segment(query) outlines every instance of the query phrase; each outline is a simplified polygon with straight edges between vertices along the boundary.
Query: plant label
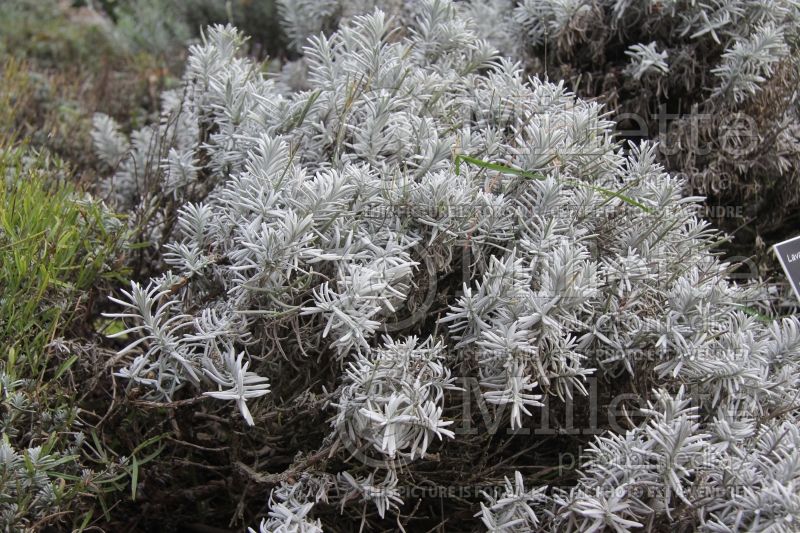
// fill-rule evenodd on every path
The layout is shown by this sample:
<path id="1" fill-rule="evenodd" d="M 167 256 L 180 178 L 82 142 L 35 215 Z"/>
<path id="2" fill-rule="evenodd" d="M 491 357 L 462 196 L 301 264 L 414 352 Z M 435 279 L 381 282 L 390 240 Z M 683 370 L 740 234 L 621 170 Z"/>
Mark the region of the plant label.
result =
<path id="1" fill-rule="evenodd" d="M 774 249 L 795 293 L 796 297 L 800 300 L 800 236 L 775 244 Z"/>

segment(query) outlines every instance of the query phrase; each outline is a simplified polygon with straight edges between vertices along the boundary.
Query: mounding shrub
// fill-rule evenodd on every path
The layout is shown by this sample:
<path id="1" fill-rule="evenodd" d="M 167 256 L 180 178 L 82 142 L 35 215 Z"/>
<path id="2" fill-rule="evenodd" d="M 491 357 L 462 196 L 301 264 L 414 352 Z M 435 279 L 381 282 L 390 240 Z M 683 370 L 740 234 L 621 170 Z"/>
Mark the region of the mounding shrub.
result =
<path id="1" fill-rule="evenodd" d="M 378 10 L 344 20 L 334 34 L 311 37 L 304 49 L 305 90 L 292 90 L 284 77 L 267 78 L 255 63 L 239 54 L 246 39 L 232 26 L 215 26 L 190 50 L 183 90 L 165 94 L 162 120 L 126 138 L 107 117 L 97 116 L 94 135 L 100 156 L 119 170 L 112 178 L 119 201 L 147 214 L 153 242 L 162 242 L 165 271 L 112 297 L 120 311 L 109 316 L 127 322 L 118 374 L 155 406 L 184 406 L 174 422 L 199 449 L 220 454 L 207 469 L 230 480 L 231 522 L 261 518 L 260 531 L 427 530 L 436 527 L 506 531 L 632 530 L 791 531 L 800 519 L 797 400 L 800 324 L 795 316 L 774 321 L 759 300 L 767 293 L 761 284 L 730 282 L 731 267 L 714 252 L 724 237 L 700 217 L 700 197 L 684 196 L 685 179 L 664 172 L 653 143 L 619 144 L 601 104 L 576 98 L 564 85 L 525 76 L 520 66 L 500 56 L 477 33 L 477 24 L 447 1 L 415 2 L 401 25 Z M 646 45 L 631 51 L 641 79 L 664 68 L 659 47 Z M 415 496 L 413 490 L 428 486 L 464 489 L 456 498 Z M 573 468 L 559 468 L 560 453 L 588 448 Z M 158 187 L 140 187 L 146 160 Z M 228 521 L 209 511 L 206 522 Z"/>

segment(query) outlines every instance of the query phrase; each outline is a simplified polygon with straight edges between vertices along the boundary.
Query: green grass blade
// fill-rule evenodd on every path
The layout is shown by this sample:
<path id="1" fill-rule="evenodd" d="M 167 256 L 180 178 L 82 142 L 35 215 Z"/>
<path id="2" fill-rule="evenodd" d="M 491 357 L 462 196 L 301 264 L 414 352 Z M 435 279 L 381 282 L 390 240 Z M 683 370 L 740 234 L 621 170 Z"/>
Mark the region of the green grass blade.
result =
<path id="1" fill-rule="evenodd" d="M 138 485 L 139 471 L 139 464 L 137 459 L 135 455 L 132 456 L 131 487 L 131 496 L 133 501 L 135 501 L 137 492 Z"/>
<path id="2" fill-rule="evenodd" d="M 506 174 L 514 175 L 531 179 L 544 180 L 545 176 L 540 173 L 532 172 L 514 168 L 500 163 L 494 163 L 469 156 L 458 154 L 455 159 L 456 169 L 456 174 L 460 176 L 460 162 L 463 161 L 478 167 L 488 170 L 492 170 Z"/>
<path id="3" fill-rule="evenodd" d="M 455 169 L 456 175 L 460 175 L 460 165 L 462 161 L 487 170 L 491 170 L 506 174 L 513 175 L 529 179 L 543 180 L 547 178 L 541 173 L 522 170 L 498 163 L 494 163 L 473 157 L 459 154 L 455 158 Z M 648 213 L 653 213 L 652 209 L 632 198 L 621 193 L 599 186 L 584 182 L 572 180 L 564 180 L 561 182 L 578 187 L 586 187 L 602 194 L 608 197 L 615 197 L 628 204 Z"/>

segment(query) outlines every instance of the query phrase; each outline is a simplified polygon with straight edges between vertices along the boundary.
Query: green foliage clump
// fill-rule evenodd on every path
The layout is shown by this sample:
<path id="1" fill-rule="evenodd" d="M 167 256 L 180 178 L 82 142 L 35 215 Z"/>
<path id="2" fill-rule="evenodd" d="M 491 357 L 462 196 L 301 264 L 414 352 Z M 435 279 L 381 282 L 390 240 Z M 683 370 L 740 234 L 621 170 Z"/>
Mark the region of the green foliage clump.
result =
<path id="1" fill-rule="evenodd" d="M 111 459 L 100 443 L 87 444 L 87 425 L 77 404 L 85 392 L 80 385 L 92 366 L 84 345 L 69 339 L 89 335 L 98 292 L 121 273 L 115 264 L 122 245 L 121 221 L 108 212 L 103 204 L 82 195 L 62 180 L 68 174 L 61 164 L 29 149 L 6 146 L 0 153 L 0 337 L 0 526 L 5 530 L 34 529 L 49 525 L 88 522 L 89 499 L 121 487 L 121 480 L 128 475 L 122 462 Z"/>
<path id="2" fill-rule="evenodd" d="M 119 244 L 121 222 L 110 215 L 102 205 L 90 199 L 83 199 L 67 184 L 50 181 L 49 172 L 64 173 L 63 169 L 41 170 L 45 164 L 38 156 L 15 150 L 2 155 L 2 169 L 5 174 L 4 186 L 0 191 L 0 281 L 4 288 L 4 297 L 0 306 L 2 321 L 1 335 L 9 344 L 5 347 L 32 354 L 28 363 L 37 369 L 41 366 L 36 357 L 56 334 L 85 317 L 93 290 L 99 289 L 98 281 L 119 274 L 111 269 Z"/>

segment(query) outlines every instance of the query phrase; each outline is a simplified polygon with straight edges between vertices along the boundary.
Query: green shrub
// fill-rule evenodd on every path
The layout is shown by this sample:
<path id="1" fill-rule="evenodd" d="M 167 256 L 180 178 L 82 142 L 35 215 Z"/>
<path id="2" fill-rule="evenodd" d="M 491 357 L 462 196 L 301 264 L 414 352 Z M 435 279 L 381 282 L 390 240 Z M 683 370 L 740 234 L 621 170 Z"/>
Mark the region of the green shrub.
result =
<path id="1" fill-rule="evenodd" d="M 32 354 L 40 353 L 54 334 L 70 327 L 77 320 L 84 319 L 89 311 L 86 301 L 102 279 L 118 274 L 109 267 L 118 252 L 121 222 L 109 214 L 102 205 L 94 201 L 80 198 L 77 192 L 67 184 L 50 181 L 49 172 L 64 176 L 66 171 L 57 165 L 44 172 L 42 166 L 51 163 L 17 149 L 1 155 L 0 164 L 6 176 L 4 186 L 0 191 L 0 283 L 4 288 L 4 296 L 0 305 L 1 328 L 0 333 L 9 347 Z M 27 363 L 38 372 L 42 369 L 34 354 Z"/>
<path id="2" fill-rule="evenodd" d="M 79 385 L 95 372 L 82 344 L 71 340 L 79 335 L 89 339 L 97 292 L 122 273 L 115 266 L 121 247 L 123 234 L 121 221 L 110 213 L 103 204 L 82 195 L 63 180 L 69 173 L 63 164 L 31 150 L 6 146 L 0 149 L 0 288 L 0 521 L 2 530 L 38 529 L 54 523 L 79 525 L 79 520 L 90 520 L 91 498 L 102 497 L 105 492 L 122 488 L 133 466 L 116 457 L 95 437 L 93 444 L 87 443 L 87 427 L 79 408 L 79 399 L 88 391 Z"/>

